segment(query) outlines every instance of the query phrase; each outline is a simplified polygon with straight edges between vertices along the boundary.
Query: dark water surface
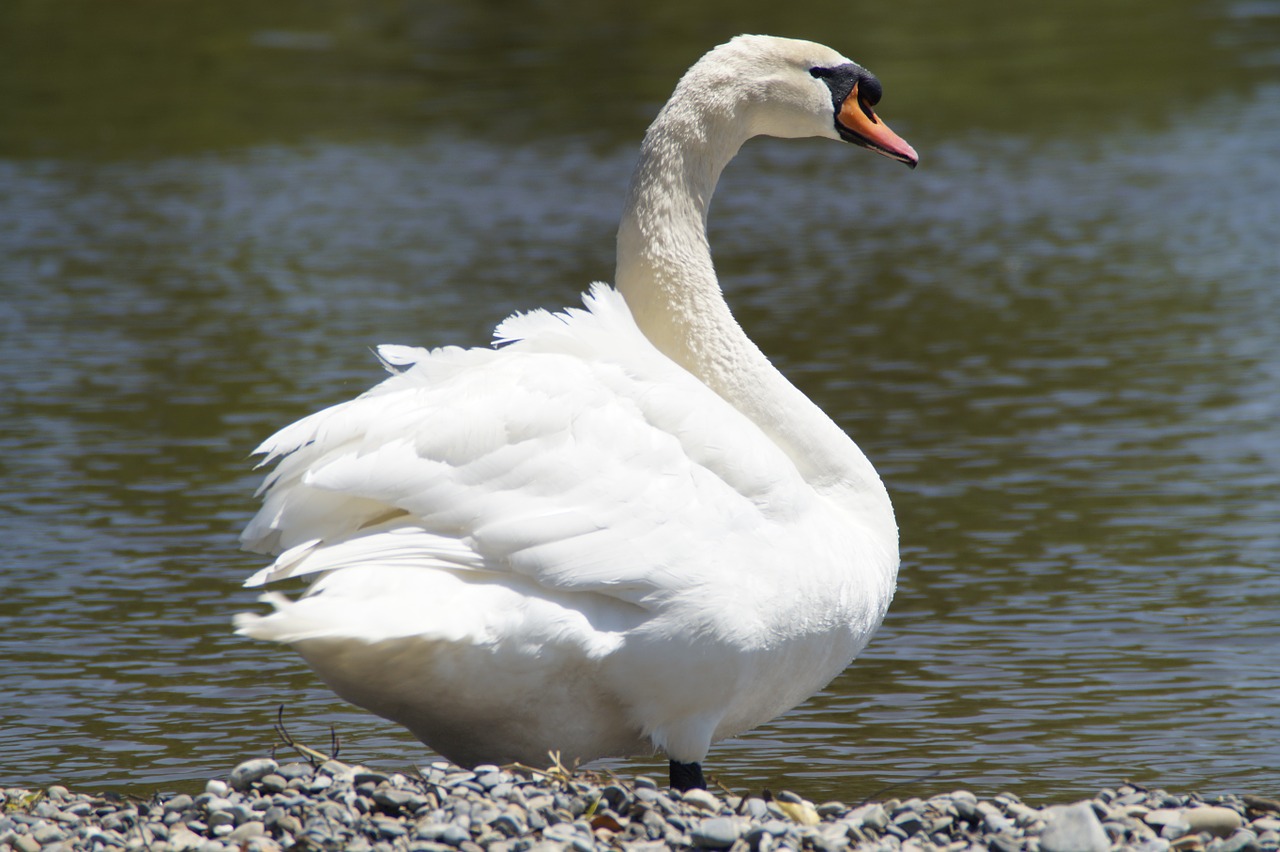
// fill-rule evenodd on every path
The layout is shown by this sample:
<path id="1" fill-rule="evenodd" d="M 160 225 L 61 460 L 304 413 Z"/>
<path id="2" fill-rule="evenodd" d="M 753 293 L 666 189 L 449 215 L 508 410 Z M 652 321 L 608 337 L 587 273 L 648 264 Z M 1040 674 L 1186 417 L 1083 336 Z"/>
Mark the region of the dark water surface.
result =
<path id="1" fill-rule="evenodd" d="M 296 735 L 322 746 L 335 725 L 348 759 L 401 770 L 428 756 L 405 732 L 337 702 L 289 651 L 231 636 L 230 615 L 257 604 L 239 584 L 261 561 L 237 551 L 235 537 L 255 508 L 248 451 L 281 424 L 358 393 L 381 376 L 367 349 L 378 342 L 480 344 L 509 310 L 570 304 L 589 281 L 611 277 L 614 227 L 639 135 L 681 71 L 706 48 L 742 30 L 820 39 L 870 65 L 886 83 L 880 113 L 923 154 L 916 172 L 834 143 L 754 141 L 727 172 L 712 214 L 712 241 L 729 300 L 759 345 L 857 439 L 889 484 L 902 526 L 903 572 L 889 620 L 863 657 L 819 697 L 765 728 L 714 749 L 707 766 L 731 787 L 789 786 L 813 798 L 859 798 L 896 781 L 912 792 L 1011 789 L 1032 799 L 1076 797 L 1127 778 L 1184 789 L 1274 791 L 1280 762 L 1280 3 L 1072 3 L 1018 11 L 994 2 L 755 4 L 661 2 L 619 12 L 586 3 L 551 12 L 462 4 L 114 4 L 15 2 L 0 9 L 0 538 L 0 783 L 136 790 L 183 789 L 271 747 L 274 709 L 283 702 Z"/>

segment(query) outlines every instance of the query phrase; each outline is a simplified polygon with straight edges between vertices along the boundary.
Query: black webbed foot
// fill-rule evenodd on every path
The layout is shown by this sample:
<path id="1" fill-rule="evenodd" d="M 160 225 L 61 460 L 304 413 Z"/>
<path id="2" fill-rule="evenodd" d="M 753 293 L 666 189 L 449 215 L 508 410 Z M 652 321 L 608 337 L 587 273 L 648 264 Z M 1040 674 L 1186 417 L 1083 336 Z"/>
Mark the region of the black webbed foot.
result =
<path id="1" fill-rule="evenodd" d="M 670 786 L 674 789 L 682 792 L 691 789 L 706 789 L 706 784 L 700 764 L 696 762 L 690 763 L 682 763 L 673 760 L 669 761 L 669 770 Z"/>

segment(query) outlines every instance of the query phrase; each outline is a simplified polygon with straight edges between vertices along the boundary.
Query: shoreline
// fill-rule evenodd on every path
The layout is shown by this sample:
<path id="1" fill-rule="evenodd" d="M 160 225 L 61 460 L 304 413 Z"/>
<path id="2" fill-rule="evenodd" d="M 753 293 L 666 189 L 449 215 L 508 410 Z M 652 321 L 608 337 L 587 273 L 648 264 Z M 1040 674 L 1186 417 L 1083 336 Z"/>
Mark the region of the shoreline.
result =
<path id="1" fill-rule="evenodd" d="M 224 778 L 210 779 L 201 794 L 154 795 L 150 799 L 77 793 L 57 784 L 42 790 L 0 789 L 0 852 L 79 850 L 173 852 L 278 852 L 291 849 L 366 852 L 580 852 L 721 849 L 742 852 L 876 850 L 883 852 L 960 852 L 989 849 L 999 852 L 1106 852 L 1117 848 L 1146 852 L 1269 852 L 1280 849 L 1280 799 L 1263 795 L 1231 794 L 1205 798 L 1127 783 L 1099 791 L 1092 799 L 1030 808 L 1011 792 L 984 799 L 962 790 L 930 797 L 854 803 L 807 801 L 790 792 L 745 797 L 723 788 L 679 794 L 647 776 L 625 779 L 601 771 L 484 766 L 468 771 L 440 761 L 421 768 L 419 776 L 380 772 L 315 754 L 289 762 L 263 757 L 243 761 Z"/>

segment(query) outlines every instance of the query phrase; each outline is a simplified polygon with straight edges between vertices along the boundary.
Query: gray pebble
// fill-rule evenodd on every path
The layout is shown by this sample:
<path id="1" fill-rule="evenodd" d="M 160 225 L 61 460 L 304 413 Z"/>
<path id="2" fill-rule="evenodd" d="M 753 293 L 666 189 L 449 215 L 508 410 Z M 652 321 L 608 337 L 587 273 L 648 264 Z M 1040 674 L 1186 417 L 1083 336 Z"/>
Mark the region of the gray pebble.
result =
<path id="1" fill-rule="evenodd" d="M 287 780 L 310 777 L 313 773 L 312 765 L 301 762 L 293 762 L 286 764 L 280 765 L 276 771 L 281 776 Z"/>
<path id="2" fill-rule="evenodd" d="M 63 841 L 67 836 L 55 826 L 46 824 L 35 829 L 30 836 L 42 845 Z"/>
<path id="3" fill-rule="evenodd" d="M 279 764 L 262 757 L 236 766 L 230 784 L 213 778 L 198 796 L 184 794 L 143 802 L 52 789 L 42 796 L 17 789 L 0 790 L 0 852 L 34 852 L 41 848 L 119 852 L 276 852 L 293 848 L 363 852 L 581 852 L 643 852 L 695 848 L 751 852 L 811 849 L 815 852 L 973 852 L 1111 852 L 1280 852 L 1280 817 L 1247 809 L 1240 796 L 1201 797 L 1123 786 L 1074 805 L 1035 809 L 1008 792 L 988 799 L 963 790 L 936 796 L 870 803 L 851 809 L 837 801 L 814 807 L 792 791 L 779 794 L 777 801 L 700 790 L 677 793 L 646 779 L 633 783 L 583 772 L 567 780 L 479 766 L 473 771 L 439 763 L 423 768 L 421 780 L 331 760 L 315 771 L 306 763 Z M 807 814 L 799 825 L 790 814 Z"/>
<path id="4" fill-rule="evenodd" d="M 510 779 L 504 772 L 497 771 L 493 771 L 482 774 L 478 774 L 476 780 L 479 785 L 487 791 Z"/>
<path id="5" fill-rule="evenodd" d="M 1228 838 L 1211 842 L 1208 848 L 1209 852 L 1242 852 L 1247 849 L 1258 848 L 1258 835 L 1248 829 L 1240 829 Z"/>
<path id="6" fill-rule="evenodd" d="M 745 815 L 754 820 L 762 820 L 766 818 L 768 814 L 768 809 L 764 800 L 757 797 L 751 797 L 746 799 L 742 809 Z"/>
<path id="7" fill-rule="evenodd" d="M 887 812 L 882 805 L 875 804 L 867 807 L 866 811 L 861 815 L 860 824 L 874 831 L 879 832 L 884 831 L 890 823 L 890 818 Z"/>
<path id="8" fill-rule="evenodd" d="M 524 832 L 524 826 L 515 815 L 508 813 L 500 815 L 490 822 L 490 826 L 495 830 L 507 837 L 515 837 Z"/>
<path id="9" fill-rule="evenodd" d="M 904 832 L 906 837 L 910 837 L 920 832 L 924 825 L 923 818 L 916 812 L 910 810 L 900 813 L 892 819 L 892 825 L 900 829 Z"/>
<path id="10" fill-rule="evenodd" d="M 702 821 L 691 828 L 690 835 L 694 846 L 700 848 L 727 848 L 733 845 L 741 833 L 740 826 L 735 819 L 727 817 L 713 817 Z"/>
<path id="11" fill-rule="evenodd" d="M 407 830 L 402 823 L 394 819 L 387 817 L 374 817 L 372 822 L 382 836 L 391 837 L 399 837 L 407 835 Z"/>
<path id="12" fill-rule="evenodd" d="M 450 824 L 438 837 L 439 840 L 451 846 L 459 846 L 464 842 L 470 840 L 470 833 L 464 828 L 455 824 Z"/>
<path id="13" fill-rule="evenodd" d="M 373 791 L 371 798 L 374 803 L 387 810 L 393 812 L 402 810 L 413 811 L 427 802 L 426 798 L 410 791 L 388 787 L 381 787 Z"/>
<path id="14" fill-rule="evenodd" d="M 164 803 L 164 808 L 165 812 L 174 811 L 182 812 L 195 804 L 195 800 L 185 793 L 181 793 Z"/>
<path id="15" fill-rule="evenodd" d="M 559 823 L 547 827 L 543 832 L 543 838 L 565 842 L 571 842 L 573 838 L 577 836 L 577 831 L 571 823 Z"/>
<path id="16" fill-rule="evenodd" d="M 1043 852 L 1107 852 L 1111 847 L 1111 842 L 1091 806 L 1085 802 L 1071 805 L 1052 807 L 1048 809 L 1045 827 L 1040 835 L 1040 847 Z"/>
<path id="17" fill-rule="evenodd" d="M 235 843 L 244 843 L 254 838 L 264 836 L 266 832 L 264 822 L 253 820 L 244 823 L 235 829 L 229 834 L 227 839 Z"/>
<path id="18" fill-rule="evenodd" d="M 720 810 L 720 802 L 714 795 L 705 790 L 697 789 L 692 789 L 685 792 L 682 797 L 683 802 L 692 806 L 708 812 L 715 813 Z"/>
<path id="19" fill-rule="evenodd" d="M 233 802 L 228 798 L 214 796 L 206 799 L 202 803 L 206 812 L 223 811 L 227 811 L 233 806 Z"/>
<path id="20" fill-rule="evenodd" d="M 232 789 L 243 792 L 251 788 L 253 783 L 278 770 L 279 766 L 277 762 L 270 758 L 257 758 L 242 762 L 233 769 L 228 778 L 228 782 Z"/>
<path id="21" fill-rule="evenodd" d="M 1240 813 L 1230 808 L 1218 806 L 1191 807 L 1183 812 L 1183 817 L 1193 833 L 1208 832 L 1217 837 L 1224 838 L 1232 836 L 1237 830 L 1243 826 L 1244 820 Z"/>
<path id="22" fill-rule="evenodd" d="M 276 772 L 272 772 L 262 777 L 259 782 L 261 790 L 267 794 L 272 794 L 282 792 L 287 788 L 288 780 L 283 776 Z"/>

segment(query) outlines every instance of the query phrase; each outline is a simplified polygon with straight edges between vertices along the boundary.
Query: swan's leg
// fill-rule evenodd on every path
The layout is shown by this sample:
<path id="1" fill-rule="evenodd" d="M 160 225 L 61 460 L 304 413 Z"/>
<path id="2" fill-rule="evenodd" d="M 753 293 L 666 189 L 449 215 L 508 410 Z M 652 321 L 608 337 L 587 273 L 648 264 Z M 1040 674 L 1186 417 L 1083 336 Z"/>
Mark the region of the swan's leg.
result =
<path id="1" fill-rule="evenodd" d="M 670 787 L 681 792 L 691 789 L 706 789 L 706 784 L 700 764 L 696 762 L 690 763 L 681 763 L 671 759 L 669 766 Z"/>

